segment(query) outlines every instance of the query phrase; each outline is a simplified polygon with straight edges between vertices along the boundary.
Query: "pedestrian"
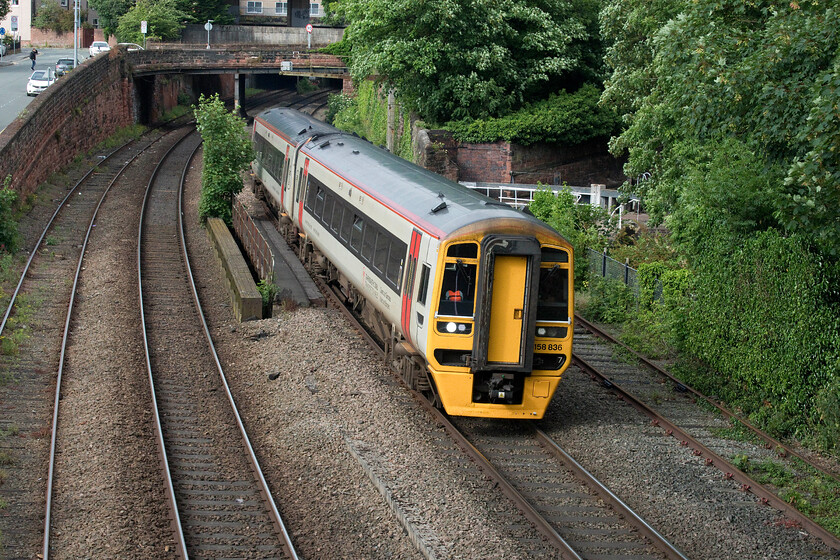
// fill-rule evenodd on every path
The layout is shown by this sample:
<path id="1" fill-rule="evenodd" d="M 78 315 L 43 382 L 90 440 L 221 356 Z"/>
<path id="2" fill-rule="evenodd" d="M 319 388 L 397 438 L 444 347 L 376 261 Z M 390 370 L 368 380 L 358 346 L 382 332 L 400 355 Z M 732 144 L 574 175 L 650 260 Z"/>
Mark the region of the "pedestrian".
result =
<path id="1" fill-rule="evenodd" d="M 34 70 L 36 61 L 36 57 L 38 53 L 37 49 L 33 48 L 29 55 L 29 57 L 31 60 L 31 70 Z"/>

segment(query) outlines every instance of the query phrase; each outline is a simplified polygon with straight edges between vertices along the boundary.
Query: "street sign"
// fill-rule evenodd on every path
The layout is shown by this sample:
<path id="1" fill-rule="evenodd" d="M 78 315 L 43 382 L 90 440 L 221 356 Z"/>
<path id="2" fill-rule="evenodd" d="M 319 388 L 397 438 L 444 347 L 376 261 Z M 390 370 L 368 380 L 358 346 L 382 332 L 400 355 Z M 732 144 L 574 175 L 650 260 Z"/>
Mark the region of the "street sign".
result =
<path id="1" fill-rule="evenodd" d="M 143 20 L 142 22 L 141 20 L 141 32 L 142 34 L 146 34 L 147 32 L 147 21 Z"/>
<path id="2" fill-rule="evenodd" d="M 1 27 L 0 28 L 0 36 L 7 34 L 5 28 Z"/>
<path id="3" fill-rule="evenodd" d="M 312 33 L 313 29 L 313 28 L 312 24 L 307 24 L 306 26 L 306 30 L 308 33 Z"/>
<path id="4" fill-rule="evenodd" d="M 211 22 L 209 21 L 204 25 L 204 29 L 209 32 L 210 31 L 212 30 L 213 26 Z"/>

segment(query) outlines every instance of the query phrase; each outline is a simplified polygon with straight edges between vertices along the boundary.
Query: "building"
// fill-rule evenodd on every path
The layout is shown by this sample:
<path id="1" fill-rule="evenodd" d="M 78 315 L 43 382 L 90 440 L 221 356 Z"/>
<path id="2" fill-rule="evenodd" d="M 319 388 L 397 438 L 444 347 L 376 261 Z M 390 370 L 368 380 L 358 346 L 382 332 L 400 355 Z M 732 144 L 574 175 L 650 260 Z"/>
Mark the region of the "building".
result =
<path id="1" fill-rule="evenodd" d="M 37 8 L 43 0 L 10 0 L 10 10 L 6 17 L 0 20 L 0 27 L 4 28 L 7 34 L 20 38 L 22 45 L 30 45 L 33 41 L 33 33 L 32 22 L 37 12 Z M 80 0 L 80 9 L 83 13 L 87 9 L 87 22 L 94 28 L 99 28 L 98 14 L 93 10 L 88 10 L 88 0 Z M 57 0 L 60 6 L 68 10 L 74 10 L 74 0 Z M 36 39 L 36 43 L 42 42 Z"/>
<path id="2" fill-rule="evenodd" d="M 319 19 L 324 16 L 323 7 L 320 0 L 291 0 L 284 2 L 280 2 L 256 0 L 239 0 L 239 15 L 237 23 L 246 24 L 275 24 L 288 25 L 294 27 L 302 27 L 314 20 Z"/>

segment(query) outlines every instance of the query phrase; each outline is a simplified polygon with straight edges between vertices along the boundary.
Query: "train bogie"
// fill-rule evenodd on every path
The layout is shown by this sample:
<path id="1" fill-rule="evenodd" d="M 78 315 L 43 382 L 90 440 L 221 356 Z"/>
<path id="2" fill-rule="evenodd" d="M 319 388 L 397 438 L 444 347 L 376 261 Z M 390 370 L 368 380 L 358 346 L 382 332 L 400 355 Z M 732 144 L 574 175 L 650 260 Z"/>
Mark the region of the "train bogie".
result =
<path id="1" fill-rule="evenodd" d="M 255 119 L 254 135 L 257 158 L 253 165 L 258 184 L 293 232 L 299 235 L 320 271 L 339 286 L 347 299 L 364 317 L 410 385 L 430 392 L 449 414 L 509 418 L 542 418 L 572 355 L 572 262 L 570 245 L 549 227 L 532 217 L 479 195 L 349 135 L 289 109 L 273 109 Z"/>

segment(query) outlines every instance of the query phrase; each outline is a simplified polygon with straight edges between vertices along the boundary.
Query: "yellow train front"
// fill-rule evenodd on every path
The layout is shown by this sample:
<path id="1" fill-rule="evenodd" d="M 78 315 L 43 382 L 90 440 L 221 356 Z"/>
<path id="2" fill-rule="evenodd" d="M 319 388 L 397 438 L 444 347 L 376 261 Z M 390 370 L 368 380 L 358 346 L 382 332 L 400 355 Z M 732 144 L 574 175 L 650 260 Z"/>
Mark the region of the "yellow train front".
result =
<path id="1" fill-rule="evenodd" d="M 365 141 L 291 109 L 275 108 L 262 113 L 254 121 L 256 187 L 282 216 L 281 225 L 288 238 L 299 239 L 308 261 L 319 263 L 319 272 L 338 289 L 388 351 L 388 357 L 412 388 L 431 393 L 449 414 L 486 417 L 541 419 L 571 358 L 573 324 L 572 247 L 557 232 L 527 213 L 512 208 L 419 167 Z"/>
<path id="2" fill-rule="evenodd" d="M 445 410 L 451 415 L 538 419 L 542 417 L 571 358 L 573 323 L 572 253 L 570 245 L 554 231 L 535 221 L 499 217 L 474 224 L 447 237 L 439 246 L 435 280 L 434 322 L 428 333 L 426 357 L 436 391 Z"/>

